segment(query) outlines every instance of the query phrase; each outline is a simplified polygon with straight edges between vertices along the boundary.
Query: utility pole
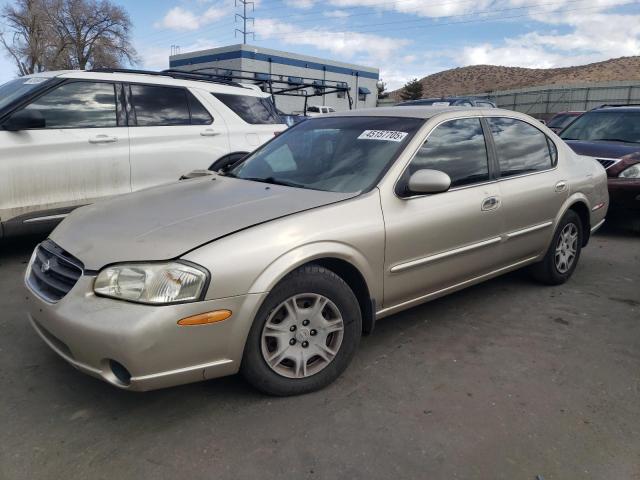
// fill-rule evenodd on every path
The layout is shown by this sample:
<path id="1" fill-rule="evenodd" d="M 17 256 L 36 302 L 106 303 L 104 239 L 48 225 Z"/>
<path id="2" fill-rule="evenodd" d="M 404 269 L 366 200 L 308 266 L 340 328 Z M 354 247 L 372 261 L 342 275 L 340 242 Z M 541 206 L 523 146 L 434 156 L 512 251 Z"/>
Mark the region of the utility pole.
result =
<path id="1" fill-rule="evenodd" d="M 242 14 L 238 13 L 235 14 L 235 21 L 239 18 L 242 20 L 243 26 L 242 30 L 235 28 L 235 34 L 240 33 L 243 37 L 243 44 L 247 44 L 247 35 L 252 35 L 255 41 L 255 33 L 247 30 L 247 21 L 251 21 L 253 25 L 255 22 L 255 18 L 247 16 L 247 5 L 251 5 L 252 12 L 254 9 L 254 2 L 247 0 L 235 0 L 235 6 L 236 8 L 240 6 L 242 7 Z"/>

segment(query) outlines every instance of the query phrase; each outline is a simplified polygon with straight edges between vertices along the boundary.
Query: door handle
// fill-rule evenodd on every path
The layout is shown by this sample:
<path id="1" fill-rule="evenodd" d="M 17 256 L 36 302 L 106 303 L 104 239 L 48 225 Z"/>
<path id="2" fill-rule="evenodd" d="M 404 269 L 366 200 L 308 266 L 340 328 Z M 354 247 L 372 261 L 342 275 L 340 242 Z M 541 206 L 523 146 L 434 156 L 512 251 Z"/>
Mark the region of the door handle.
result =
<path id="1" fill-rule="evenodd" d="M 500 205 L 500 199 L 497 197 L 489 197 L 484 199 L 481 206 L 481 210 L 484 211 L 488 211 L 497 209 Z"/>
<path id="2" fill-rule="evenodd" d="M 558 193 L 566 191 L 568 186 L 566 181 L 563 180 L 556 183 L 555 188 L 555 192 L 559 192 Z"/>
<path id="3" fill-rule="evenodd" d="M 104 135 L 105 134 L 101 134 L 93 137 L 89 138 L 89 143 L 94 144 L 99 144 L 112 143 L 117 142 L 118 138 L 114 136 Z"/>
<path id="4" fill-rule="evenodd" d="M 216 136 L 221 134 L 222 133 L 213 129 L 206 129 L 200 132 L 201 137 L 202 136 Z"/>

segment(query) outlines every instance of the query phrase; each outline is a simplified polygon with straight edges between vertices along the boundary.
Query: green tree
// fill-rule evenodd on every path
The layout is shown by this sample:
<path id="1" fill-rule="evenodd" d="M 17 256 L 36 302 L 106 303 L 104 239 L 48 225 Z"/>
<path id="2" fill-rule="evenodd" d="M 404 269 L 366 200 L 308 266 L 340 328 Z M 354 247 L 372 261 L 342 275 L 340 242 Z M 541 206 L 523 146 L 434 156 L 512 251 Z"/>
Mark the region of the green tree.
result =
<path id="1" fill-rule="evenodd" d="M 416 77 L 406 83 L 401 92 L 400 91 L 400 96 L 402 100 L 414 100 L 422 98 L 423 91 L 423 87 L 420 81 Z"/>

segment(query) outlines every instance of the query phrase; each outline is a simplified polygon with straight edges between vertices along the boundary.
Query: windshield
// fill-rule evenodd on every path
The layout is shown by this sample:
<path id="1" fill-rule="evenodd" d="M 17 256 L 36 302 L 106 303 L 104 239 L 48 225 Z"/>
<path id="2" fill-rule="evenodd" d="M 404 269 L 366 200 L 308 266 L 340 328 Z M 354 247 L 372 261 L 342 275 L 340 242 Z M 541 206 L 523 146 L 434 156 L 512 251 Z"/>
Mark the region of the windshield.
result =
<path id="1" fill-rule="evenodd" d="M 245 179 L 318 190 L 348 193 L 365 191 L 373 187 L 423 123 L 423 119 L 378 117 L 335 117 L 310 119 L 283 133 L 248 157 L 245 161 L 233 168 L 227 175 Z"/>
<path id="2" fill-rule="evenodd" d="M 561 133 L 561 137 L 565 140 L 604 141 L 616 141 L 628 143 L 640 143 L 640 112 L 620 111 L 593 111 L 582 115 L 571 124 Z"/>
<path id="3" fill-rule="evenodd" d="M 29 77 L 27 78 L 20 78 L 0 85 L 0 110 L 1 110 L 12 102 L 20 97 L 41 86 L 45 82 L 50 79 L 47 77 Z"/>
<path id="4" fill-rule="evenodd" d="M 563 128 L 577 118 L 577 115 L 565 114 L 559 114 L 552 118 L 546 125 L 553 128 Z"/>

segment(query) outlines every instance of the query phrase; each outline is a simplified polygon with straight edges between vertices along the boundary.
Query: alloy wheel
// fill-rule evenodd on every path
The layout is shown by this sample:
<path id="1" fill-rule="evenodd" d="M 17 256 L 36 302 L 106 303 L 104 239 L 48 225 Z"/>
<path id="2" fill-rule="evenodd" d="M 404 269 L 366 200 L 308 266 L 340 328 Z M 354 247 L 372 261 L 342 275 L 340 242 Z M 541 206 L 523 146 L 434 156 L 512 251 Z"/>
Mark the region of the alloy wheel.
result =
<path id="1" fill-rule="evenodd" d="M 270 314 L 261 332 L 261 353 L 267 365 L 275 372 L 287 378 L 306 378 L 318 373 L 329 365 L 339 352 L 344 336 L 344 323 L 341 313 L 335 304 L 325 296 L 312 293 L 295 294 L 282 302 Z"/>
<path id="2" fill-rule="evenodd" d="M 577 252 L 579 235 L 577 226 L 573 223 L 567 223 L 564 227 L 559 236 L 555 252 L 555 265 L 558 272 L 562 274 L 567 273 L 571 268 L 575 260 Z"/>

